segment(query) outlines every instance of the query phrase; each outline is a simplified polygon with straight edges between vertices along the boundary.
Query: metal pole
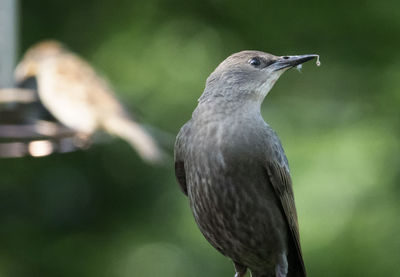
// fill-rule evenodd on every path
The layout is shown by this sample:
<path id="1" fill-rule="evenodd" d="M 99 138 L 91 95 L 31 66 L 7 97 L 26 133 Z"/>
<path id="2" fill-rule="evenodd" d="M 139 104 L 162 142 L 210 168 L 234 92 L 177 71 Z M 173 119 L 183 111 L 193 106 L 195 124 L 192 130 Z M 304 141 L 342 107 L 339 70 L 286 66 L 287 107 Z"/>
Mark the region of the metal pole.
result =
<path id="1" fill-rule="evenodd" d="M 13 76 L 13 71 L 15 67 L 17 47 L 17 33 L 18 29 L 17 22 L 17 16 L 18 0 L 0 0 L 0 88 L 11 87 L 14 85 Z"/>

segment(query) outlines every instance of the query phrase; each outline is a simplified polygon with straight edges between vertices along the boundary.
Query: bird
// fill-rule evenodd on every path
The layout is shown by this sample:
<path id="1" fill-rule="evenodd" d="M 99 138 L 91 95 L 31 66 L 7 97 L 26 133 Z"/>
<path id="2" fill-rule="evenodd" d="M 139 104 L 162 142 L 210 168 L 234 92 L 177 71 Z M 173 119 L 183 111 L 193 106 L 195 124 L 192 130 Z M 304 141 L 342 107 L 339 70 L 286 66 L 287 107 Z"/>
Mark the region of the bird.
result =
<path id="1" fill-rule="evenodd" d="M 184 124 L 177 136 L 174 149 L 175 175 L 182 191 L 188 198 L 194 218 L 201 232 L 211 245 L 234 262 L 235 277 L 243 277 L 249 268 L 253 277 L 306 277 L 306 272 L 300 242 L 297 215 L 288 161 L 276 132 L 264 120 L 260 111 L 262 102 L 280 76 L 287 70 L 317 57 L 319 62 L 319 55 L 277 56 L 259 51 L 247 50 L 233 54 L 220 63 L 207 79 L 205 88 L 189 121 Z"/>
<path id="2" fill-rule="evenodd" d="M 20 83 L 32 77 L 36 78 L 39 99 L 46 109 L 61 123 L 77 132 L 81 138 L 90 138 L 96 131 L 100 129 L 126 140 L 138 153 L 143 159 L 151 163 L 159 163 L 162 159 L 162 152 L 157 143 L 143 127 L 131 117 L 117 98 L 109 83 L 97 73 L 89 63 L 79 56 L 71 51 L 59 41 L 51 40 L 45 40 L 37 43 L 28 49 L 14 71 L 15 82 Z"/>

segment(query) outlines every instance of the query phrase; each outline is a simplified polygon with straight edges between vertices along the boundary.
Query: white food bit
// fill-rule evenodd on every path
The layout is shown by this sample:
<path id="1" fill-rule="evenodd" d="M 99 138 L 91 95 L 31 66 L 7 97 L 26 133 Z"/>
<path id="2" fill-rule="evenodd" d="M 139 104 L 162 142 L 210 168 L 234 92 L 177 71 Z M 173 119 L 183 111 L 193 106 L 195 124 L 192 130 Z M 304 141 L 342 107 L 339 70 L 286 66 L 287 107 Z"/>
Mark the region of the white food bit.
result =
<path id="1" fill-rule="evenodd" d="M 321 65 L 321 63 L 319 59 L 320 59 L 319 55 L 317 55 L 317 58 L 316 65 L 319 66 Z"/>
<path id="2" fill-rule="evenodd" d="M 302 66 L 302 64 L 300 64 L 296 66 L 296 69 L 300 72 L 301 72 Z"/>

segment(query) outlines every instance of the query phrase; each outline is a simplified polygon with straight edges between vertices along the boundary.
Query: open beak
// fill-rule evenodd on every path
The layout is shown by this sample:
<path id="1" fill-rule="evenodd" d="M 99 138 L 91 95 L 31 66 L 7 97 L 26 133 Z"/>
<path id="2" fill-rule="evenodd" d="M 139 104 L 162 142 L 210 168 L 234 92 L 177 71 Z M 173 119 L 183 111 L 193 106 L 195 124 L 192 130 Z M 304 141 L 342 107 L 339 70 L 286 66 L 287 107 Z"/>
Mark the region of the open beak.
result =
<path id="1" fill-rule="evenodd" d="M 314 58 L 318 58 L 318 55 L 314 54 L 308 54 L 310 55 L 306 55 L 286 56 L 281 56 L 272 66 L 274 67 L 274 71 L 277 71 L 286 68 L 290 68 L 306 62 Z"/>

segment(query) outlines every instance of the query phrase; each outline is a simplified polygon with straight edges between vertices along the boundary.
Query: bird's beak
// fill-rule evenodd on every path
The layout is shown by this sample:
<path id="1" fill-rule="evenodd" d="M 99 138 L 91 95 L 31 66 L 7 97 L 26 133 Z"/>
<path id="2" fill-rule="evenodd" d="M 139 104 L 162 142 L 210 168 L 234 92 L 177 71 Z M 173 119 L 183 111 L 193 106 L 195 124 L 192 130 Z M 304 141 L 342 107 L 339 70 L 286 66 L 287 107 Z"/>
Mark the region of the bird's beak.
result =
<path id="1" fill-rule="evenodd" d="M 294 67 L 310 60 L 319 56 L 315 54 L 309 54 L 307 55 L 285 56 L 283 56 L 279 57 L 277 61 L 273 64 L 272 65 L 275 71 L 281 70 L 281 69 Z"/>
<path id="2" fill-rule="evenodd" d="M 25 61 L 21 61 L 17 66 L 14 72 L 14 77 L 17 84 L 21 83 L 22 82 L 27 79 L 36 75 L 36 67 L 34 62 Z"/>

